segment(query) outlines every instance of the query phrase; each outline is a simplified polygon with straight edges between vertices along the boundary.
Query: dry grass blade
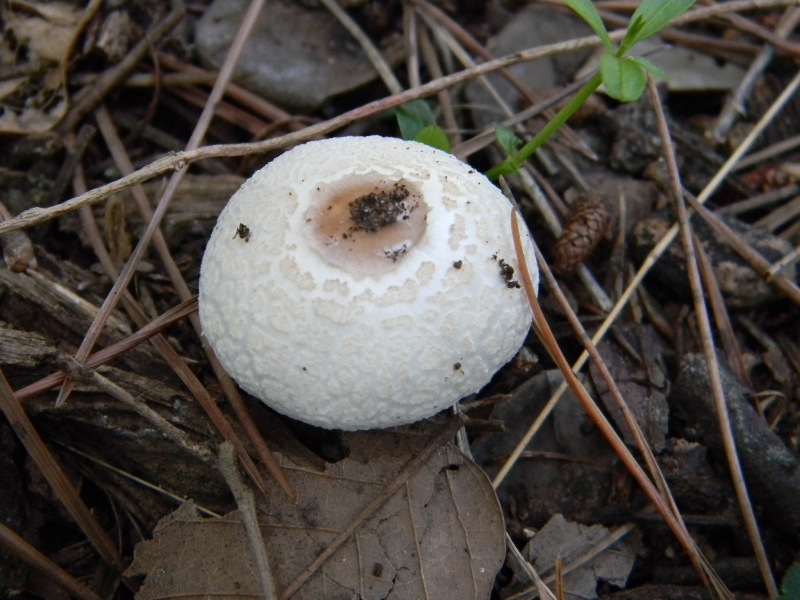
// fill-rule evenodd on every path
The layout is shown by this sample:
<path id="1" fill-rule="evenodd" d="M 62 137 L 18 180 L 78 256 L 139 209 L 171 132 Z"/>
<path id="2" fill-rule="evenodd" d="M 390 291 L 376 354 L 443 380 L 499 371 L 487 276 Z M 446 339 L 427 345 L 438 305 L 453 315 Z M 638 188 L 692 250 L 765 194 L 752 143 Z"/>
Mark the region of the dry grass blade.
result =
<path id="1" fill-rule="evenodd" d="M 126 340 L 93 354 L 84 364 L 84 368 L 93 368 L 123 353 L 132 347 L 152 338 L 155 346 L 180 379 L 198 401 L 220 433 L 234 445 L 246 470 L 262 493 L 267 493 L 267 485 L 241 440 L 219 408 L 216 402 L 182 358 L 166 340 L 158 333 L 174 322 L 196 311 L 196 298 L 192 298 L 150 324 Z M 64 381 L 67 376 L 62 372 L 58 372 L 20 390 L 16 395 L 11 391 L 17 405 L 23 400 L 36 395 Z M 287 491 L 288 495 L 292 496 L 293 492 Z"/>
<path id="2" fill-rule="evenodd" d="M 157 232 L 161 220 L 166 212 L 173 194 L 186 170 L 185 165 L 173 175 L 133 253 L 123 268 L 87 333 L 76 355 L 77 362 L 84 362 L 91 351 L 105 325 L 106 320 L 119 300 L 123 291 L 129 284 L 135 270 Z M 239 55 L 254 24 L 256 16 L 263 6 L 265 0 L 253 0 L 234 41 L 206 106 L 200 117 L 187 146 L 190 151 L 198 147 L 205 134 L 217 104 L 221 98 Z"/>
<path id="3" fill-rule="evenodd" d="M 747 490 L 742 469 L 734 439 L 729 415 L 723 390 L 710 322 L 704 298 L 688 214 L 684 203 L 676 159 L 664 113 L 653 78 L 649 77 L 649 91 L 652 105 L 655 111 L 659 130 L 662 140 L 665 157 L 672 185 L 671 193 L 681 231 L 681 239 L 686 257 L 686 268 L 691 290 L 695 314 L 697 320 L 704 352 L 708 366 L 711 386 L 717 407 L 721 435 L 734 487 L 746 528 L 752 544 L 766 588 L 771 599 L 777 597 L 778 591 L 759 531 L 752 505 Z"/>
<path id="4" fill-rule="evenodd" d="M 83 328 L 78 330 L 79 337 L 85 333 L 74 370 L 60 365 L 64 370 L 46 377 L 33 385 L 17 391 L 15 399 L 13 391 L 6 382 L 0 392 L 4 405 L 13 402 L 15 411 L 18 408 L 25 415 L 23 399 L 63 383 L 73 376 L 77 380 L 87 377 L 104 388 L 105 392 L 129 403 L 133 398 L 123 397 L 125 390 L 116 387 L 115 383 L 104 379 L 93 368 L 144 341 L 150 341 L 161 353 L 162 361 L 157 361 L 173 369 L 174 371 L 206 411 L 211 424 L 234 446 L 243 466 L 263 494 L 267 491 L 267 484 L 261 463 L 257 468 L 253 458 L 260 459 L 254 454 L 254 447 L 264 465 L 283 486 L 286 493 L 293 498 L 294 492 L 285 476 L 282 476 L 279 468 L 274 469 L 271 465 L 275 465 L 270 452 L 251 420 L 237 386 L 224 372 L 211 349 L 204 344 L 204 349 L 209 361 L 202 360 L 199 366 L 192 366 L 174 349 L 185 342 L 186 332 L 182 331 L 179 343 L 172 344 L 160 333 L 177 320 L 190 320 L 198 334 L 200 333 L 196 298 L 193 297 L 161 236 L 161 227 L 165 232 L 167 225 L 160 223 L 183 174 L 187 171 L 188 165 L 215 157 L 239 157 L 268 151 L 282 151 L 286 146 L 333 133 L 342 127 L 354 123 L 354 130 L 367 127 L 369 130 L 373 126 L 369 123 L 358 122 L 366 119 L 374 119 L 378 114 L 408 102 L 440 94 L 438 110 L 441 111 L 448 133 L 452 139 L 460 133 L 459 129 L 465 125 L 459 123 L 449 95 L 454 86 L 472 81 L 484 75 L 524 61 L 546 57 L 578 48 L 596 47 L 600 41 L 594 36 L 568 42 L 533 48 L 497 59 L 485 53 L 485 48 L 479 44 L 473 47 L 469 45 L 475 41 L 463 35 L 465 32 L 432 18 L 431 10 L 438 10 L 425 0 L 409 0 L 402 4 L 404 19 L 403 28 L 407 36 L 407 64 L 409 85 L 415 87 L 403 92 L 396 81 L 392 81 L 389 71 L 385 77 L 393 96 L 363 104 L 354 109 L 323 122 L 309 121 L 287 114 L 282 119 L 266 119 L 262 121 L 247 110 L 240 109 L 244 102 L 231 104 L 229 113 L 234 123 L 246 125 L 247 131 L 257 138 L 269 135 L 278 136 L 262 142 L 200 147 L 210 120 L 214 115 L 218 122 L 226 118 L 220 114 L 228 108 L 222 105 L 223 94 L 229 94 L 225 98 L 232 99 L 231 90 L 235 87 L 228 85 L 229 70 L 247 35 L 247 28 L 253 25 L 255 16 L 265 4 L 264 0 L 248 0 L 250 8 L 244 17 L 244 24 L 231 49 L 222 74 L 214 83 L 214 87 L 206 104 L 206 92 L 213 81 L 206 79 L 200 87 L 194 89 L 163 90 L 160 70 L 167 63 L 162 64 L 158 56 L 159 51 L 152 48 L 147 49 L 153 53 L 155 72 L 147 85 L 156 85 L 157 102 L 152 102 L 149 117 L 154 117 L 156 104 L 166 107 L 167 111 L 176 109 L 170 102 L 181 103 L 174 98 L 190 98 L 195 107 L 205 105 L 200 122 L 194 130 L 185 149 L 157 160 L 136 171 L 131 164 L 130 156 L 146 157 L 142 161 L 152 161 L 153 142 L 149 139 L 141 138 L 142 142 L 134 141 L 135 148 L 125 148 L 118 138 L 115 126 L 108 112 L 103 108 L 97 108 L 113 84 L 111 76 L 119 77 L 123 71 L 112 66 L 106 72 L 109 78 L 98 79 L 101 83 L 101 92 L 98 95 L 92 95 L 91 85 L 87 85 L 82 92 L 83 97 L 79 104 L 81 112 L 73 112 L 66 119 L 73 119 L 72 127 L 80 126 L 80 121 L 96 109 L 98 125 L 122 174 L 122 178 L 91 191 L 75 190 L 76 197 L 51 208 L 33 209 L 7 222 L 0 222 L 0 234 L 36 224 L 52 223 L 53 218 L 80 207 L 84 224 L 90 223 L 95 233 L 90 233 L 88 239 L 91 240 L 98 257 L 114 284 L 98 316 L 89 329 Z M 534 311 L 538 311 L 535 325 L 542 328 L 538 331 L 545 344 L 553 352 L 554 359 L 564 374 L 564 382 L 503 468 L 494 483 L 498 486 L 510 469 L 514 468 L 515 460 L 521 456 L 537 425 L 543 422 L 557 402 L 562 392 L 572 386 L 587 412 L 596 422 L 652 503 L 662 515 L 665 522 L 683 546 L 690 559 L 715 597 L 730 598 L 730 594 L 701 553 L 696 543 L 690 536 L 659 467 L 605 365 L 598 363 L 601 376 L 606 380 L 609 390 L 628 421 L 628 429 L 637 434 L 637 442 L 644 458 L 640 459 L 637 449 L 625 446 L 602 410 L 594 402 L 575 376 L 590 355 L 595 362 L 598 361 L 597 353 L 584 329 L 580 328 L 577 335 L 588 349 L 581 356 L 571 370 L 538 306 L 534 306 Z M 139 189 L 133 192 L 144 216 L 144 226 L 147 230 L 139 241 L 136 250 L 119 275 L 112 263 L 99 235 L 88 205 L 108 198 L 111 194 L 126 190 L 154 177 L 172 174 L 168 188 L 160 200 L 155 211 Z M 325 569 L 320 568 L 327 559 L 329 563 L 338 547 L 337 544 L 349 536 L 351 538 L 370 513 L 370 508 L 363 509 L 360 506 L 351 512 L 359 515 L 346 531 L 342 531 L 330 546 L 318 558 L 317 555 L 326 545 L 317 545 L 307 561 L 304 561 L 297 570 L 291 570 L 288 577 L 276 584 L 279 590 L 291 584 L 281 597 L 287 598 L 302 585 L 308 588 L 308 580 L 303 584 L 303 579 L 322 576 L 329 565 L 326 564 Z M 604 337 L 613 322 L 621 316 L 623 307 L 633 294 L 639 290 L 639 284 L 655 261 L 674 239 L 676 235 L 683 234 L 690 263 L 696 265 L 701 256 L 696 259 L 691 254 L 692 243 L 689 237 L 689 225 L 684 217 L 682 230 L 676 225 L 648 257 L 615 307 L 609 298 L 606 306 L 601 300 L 593 301 L 604 310 L 611 313 L 602 325 L 595 336 L 596 341 Z M 715 18 L 714 23 L 733 21 L 744 27 L 746 21 L 730 11 L 756 9 L 761 10 L 780 6 L 792 6 L 786 12 L 797 16 L 796 0 L 733 0 L 725 3 L 701 3 L 702 6 L 679 19 L 676 25 L 703 20 L 715 15 L 724 19 Z M 162 256 L 163 266 L 156 267 L 169 274 L 174 290 L 167 284 L 161 274 L 152 277 L 142 276 L 145 293 L 143 302 L 152 309 L 147 313 L 152 318 L 158 311 L 155 307 L 169 306 L 177 302 L 175 296 L 184 301 L 169 313 L 149 323 L 142 308 L 134 296 L 137 292 L 130 286 L 138 261 L 148 252 L 152 243 Z M 717 174 L 700 196 L 697 211 L 713 221 L 714 215 L 702 208 L 702 203 L 707 201 L 734 166 L 746 152 L 754 139 L 772 119 L 781 103 L 788 100 L 799 84 L 797 80 L 790 85 L 791 92 L 784 92 L 771 110 L 760 120 L 754 131 Z M 140 329 L 125 341 L 95 352 L 95 341 L 99 334 L 111 328 L 110 311 L 120 301 Z M 719 56 L 726 52 L 738 52 L 736 56 L 743 60 L 755 57 L 761 49 L 762 39 L 767 39 L 770 34 L 766 27 L 771 27 L 771 21 L 766 21 L 766 26 L 757 26 L 756 38 L 744 36 L 745 42 L 733 41 L 727 46 L 723 44 L 713 46 L 712 37 L 696 36 L 696 45 L 710 42 L 713 47 L 704 47 L 711 55 Z M 391 483 L 385 483 L 397 472 L 396 468 L 380 485 L 381 491 L 386 486 L 386 491 L 383 492 L 383 500 L 399 487 L 402 490 L 404 479 L 424 459 L 425 454 L 436 449 L 434 443 L 422 449 L 422 456 L 414 456 L 412 460 L 403 459 L 397 463 L 404 469 Z M 252 484 L 246 485 L 239 479 L 232 452 L 227 452 L 224 470 L 228 476 L 230 488 L 236 492 L 237 501 L 243 504 L 252 503 L 252 494 L 245 487 L 255 487 Z M 766 280 L 771 280 L 796 302 L 800 302 L 800 289 L 790 281 L 776 276 L 778 266 L 760 262 L 757 268 Z M 771 593 L 777 593 L 762 547 L 759 551 L 758 531 L 754 521 L 748 524 L 767 588 Z M 220 388 L 229 399 L 251 441 L 248 441 L 241 434 L 242 427 L 234 431 L 227 406 L 224 412 L 218 409 L 221 394 L 218 391 Z M 707 314 L 704 321 L 698 316 L 712 373 L 717 367 L 713 355 L 708 351 L 713 346 Z M 515 521 L 509 525 L 507 532 L 527 532 L 526 527 L 537 522 L 538 516 L 533 516 L 532 511 L 519 513 L 519 523 L 523 525 L 523 529 L 517 530 Z M 524 257 L 519 254 L 519 216 L 515 211 L 512 216 L 512 227 L 522 272 L 525 265 Z M 19 425 L 19 422 L 11 420 L 19 429 L 18 433 L 27 445 L 35 433 L 30 423 Z M 475 148 L 486 139 L 488 145 L 494 137 L 493 131 L 486 135 L 475 136 L 458 149 Z M 695 292 L 695 307 L 698 314 L 705 312 L 699 295 L 702 289 L 695 271 L 692 285 Z M 191 238 L 191 245 L 181 246 L 181 253 L 188 249 L 187 254 L 195 258 L 201 252 L 201 241 Z M 724 331 L 730 328 L 717 297 L 717 325 Z M 216 382 L 209 388 L 204 386 L 202 377 L 210 377 L 209 364 L 217 375 L 220 385 L 217 387 Z M 209 161 L 209 171 L 224 170 L 234 161 Z M 8 371 L 11 382 L 19 380 L 10 376 L 20 377 L 19 381 L 31 382 L 30 371 L 22 371 L 22 377 L 16 372 Z M 140 61 L 142 44 L 131 50 L 125 62 Z M 536 185 L 529 171 L 523 174 L 524 184 L 529 193 Z M 336 4 L 336 0 L 322 0 L 333 13 L 342 15 L 342 9 Z M 242 171 L 248 170 L 261 157 L 254 156 L 238 166 Z M 231 139 L 223 137 L 233 131 L 227 123 L 220 123 L 223 126 L 213 133 L 221 133 L 220 139 Z M 508 121 L 517 123 L 527 111 L 510 112 Z M 114 118 L 118 113 L 125 113 L 124 118 L 135 121 L 127 105 L 120 110 L 114 109 Z M 316 559 L 307 572 L 293 583 L 293 577 L 310 562 Z M 563 587 L 559 584 L 564 571 L 559 568 L 557 577 L 559 585 L 556 588 L 558 598 L 564 595 Z M 94 173 L 108 182 L 107 172 L 99 165 Z M 361 10 L 364 3 L 344 4 L 346 10 Z M 741 364 L 741 356 L 735 354 L 741 378 L 747 375 Z M 166 68 L 175 70 L 179 78 L 187 74 L 180 65 Z M 543 585 L 538 590 L 540 597 L 554 597 Z M 631 477 L 621 475 L 626 487 L 624 493 L 630 492 Z M 183 140 L 172 138 L 176 144 L 167 149 L 183 149 Z M 269 565 L 261 561 L 261 575 L 269 576 Z M 332 115 L 331 110 L 337 110 L 342 105 L 337 102 L 321 114 Z M 687 329 L 679 328 L 681 331 L 675 334 L 675 345 L 680 347 L 682 340 L 678 337 Z M 255 535 L 259 527 L 254 519 L 249 525 L 252 535 Z M 542 0 L 566 9 L 562 0 Z M 166 25 L 158 21 L 147 27 L 153 31 Z M 270 499 L 288 500 L 281 493 L 270 494 Z M 452 74 L 453 69 L 462 68 L 455 59 L 462 58 L 465 69 Z M 744 493 L 743 512 L 749 518 L 746 493 Z M 284 568 L 274 570 L 276 581 L 284 574 Z M 442 76 L 441 59 L 451 74 Z M 471 61 L 474 57 L 488 62 L 475 66 Z M 162 115 L 152 122 L 154 128 L 161 126 Z M 40 371 L 41 366 L 36 366 L 35 375 L 47 374 L 50 370 Z M 625 33 L 618 30 L 612 34 L 613 39 L 618 39 Z M 514 380 L 497 379 L 494 383 L 502 385 Z M 791 51 L 797 44 L 789 43 L 781 46 Z M 275 597 L 274 592 L 269 592 L 267 584 L 264 587 L 267 597 Z M 363 33 L 356 26 L 352 29 L 357 38 Z M 49 420 L 41 423 L 41 431 L 46 431 L 45 427 L 50 425 Z M 378 505 L 370 498 L 364 502 L 370 502 L 373 511 Z M 94 299 L 98 286 L 88 289 Z M 231 500 L 226 496 L 227 490 L 222 486 L 222 495 L 226 501 Z M 351 100 L 356 100 L 355 96 L 346 98 L 347 105 L 352 107 Z M 152 90 L 137 91 L 138 96 L 144 96 Z M 76 168 L 75 164 L 64 171 L 71 174 Z M 204 338 L 200 337 L 189 342 L 189 347 Z M 182 237 L 172 248 L 179 257 L 174 247 L 184 243 Z M 70 82 L 79 84 L 87 80 L 79 78 Z M 656 527 L 663 536 L 663 526 L 659 522 Z M 658 563 L 660 559 L 651 554 L 651 562 Z M 80 337 L 75 340 L 72 338 L 66 343 L 80 343 Z M 522 378 L 522 371 L 508 375 Z M 136 134 L 141 132 L 141 128 L 134 126 L 132 129 Z M 726 346 L 734 347 L 735 340 L 726 342 Z M 770 417 L 775 417 L 777 410 L 770 409 Z M 146 359 L 150 360 L 154 354 L 148 350 Z M 103 285 L 103 281 L 92 278 L 92 282 Z M 193 67 L 187 67 L 189 76 L 196 76 L 191 71 Z M 743 244 L 742 253 L 752 249 Z M 642 499 L 638 490 L 633 490 L 636 497 Z M 625 430 L 625 424 L 619 423 L 618 429 Z M 535 298 L 530 298 L 533 307 L 538 301 Z M 530 297 L 530 282 L 526 282 L 527 290 Z M 75 218 L 64 219 L 74 225 Z M 713 287 L 710 281 L 706 284 L 713 293 Z M 156 290 L 152 299 L 148 290 Z M 672 304 L 665 309 L 665 313 L 673 309 Z M 611 474 L 619 474 L 618 465 Z M 97 2 L 90 0 L 90 6 L 97 6 Z M 81 242 L 88 238 L 81 232 Z M 144 74 L 138 79 L 145 80 L 149 76 Z M 185 117 L 193 108 L 181 113 Z M 87 532 L 91 540 L 96 533 Z M 392 19 L 397 13 L 385 14 Z M 28 414 L 33 415 L 32 408 L 28 406 Z M 189 269 L 194 274 L 195 262 Z M 65 392 L 69 390 L 69 383 L 65 383 Z M 291 133 L 285 135 L 277 135 L 289 130 Z M 202 453 L 202 449 L 195 448 L 196 453 Z M 294 547 L 286 554 L 293 555 Z M 421 68 L 419 64 L 421 60 L 426 64 Z M 719 399 L 720 406 L 724 404 L 724 399 Z M 675 199 L 678 200 L 680 192 L 676 192 Z M 57 200 L 64 197 L 63 194 L 57 195 Z M 684 198 L 684 201 L 692 202 L 691 198 Z M 172 133 L 172 123 L 167 128 Z M 249 494 L 249 499 L 239 500 Z M 779 551 L 775 553 L 776 559 L 780 556 Z M 178 13 L 170 13 L 170 19 Z M 734 17 L 731 20 L 726 17 L 730 14 Z M 91 227 L 83 227 L 87 233 Z M 83 252 L 80 256 L 82 260 L 86 256 Z M 759 257 L 751 258 L 751 264 Z M 715 380 L 715 392 L 719 386 Z M 241 554 L 247 556 L 247 548 Z M 161 17 L 166 17 L 166 8 Z M 93 147 L 92 156 L 97 156 Z M 776 565 L 781 563 L 781 559 L 776 560 Z M 167 294 L 156 298 L 156 294 Z M 50 369 L 59 368 L 59 366 L 51 366 Z M 307 496 L 301 493 L 301 500 Z M 528 275 L 525 273 L 520 276 L 524 278 Z M 723 418 L 723 431 L 726 429 Z M 118 64 L 116 60 L 109 65 Z M 627 5 L 632 6 L 634 3 L 628 2 Z M 424 83 L 427 77 L 430 83 Z M 308 121 L 314 124 L 306 126 Z M 616 409 L 610 409 L 616 415 Z M 128 538 L 119 538 L 127 542 Z M 749 585 L 758 585 L 758 581 Z M 362 43 L 369 43 L 365 38 Z M 191 356 L 198 356 L 192 351 Z M 93 275 L 97 273 L 86 270 Z M 604 292 L 598 284 L 599 291 Z M 684 497 L 678 496 L 680 502 Z M 295 595 L 300 596 L 304 590 Z M 396 33 L 396 27 L 391 32 Z M 192 232 L 195 235 L 199 229 Z M 624 281 L 621 275 L 619 281 Z M 730 526 L 730 521 L 725 526 Z"/>
<path id="5" fill-rule="evenodd" d="M 557 561 L 555 566 L 556 572 L 552 575 L 546 576 L 541 585 L 551 583 L 560 584 L 563 576 L 571 572 L 590 561 L 594 558 L 610 548 L 629 533 L 634 530 L 636 526 L 632 524 L 625 524 L 608 533 L 608 535 L 593 546 L 589 548 L 580 556 L 565 565 L 562 561 Z M 541 586 L 536 583 L 532 586 L 506 598 L 506 600 L 519 600 L 531 598 L 533 592 L 538 592 L 541 597 L 545 597 L 541 591 Z M 558 592 L 563 592 L 560 585 L 556 585 L 557 592 L 556 598 L 563 597 Z"/>
<path id="6" fill-rule="evenodd" d="M 74 447 L 70 446 L 64 446 L 68 451 L 87 460 L 92 463 L 99 466 L 144 488 L 148 489 L 173 501 L 179 505 L 187 501 L 187 498 L 179 495 L 152 482 L 136 476 L 129 472 L 114 466 L 96 457 L 81 451 Z M 221 518 L 221 515 L 203 506 L 195 504 L 198 513 L 210 517 L 217 518 Z"/>
<path id="7" fill-rule="evenodd" d="M 0 369 L 0 406 L 8 421 L 30 456 L 42 473 L 65 508 L 94 546 L 104 561 L 120 570 L 124 570 L 124 563 L 117 549 L 93 514 L 81 499 L 78 491 L 63 471 L 39 435 L 22 407 L 16 399 L 13 390 Z"/>
<path id="8" fill-rule="evenodd" d="M 136 267 L 154 238 L 176 286 L 184 299 L 188 299 L 190 294 L 160 235 L 159 224 L 186 169 L 185 165 L 174 174 L 133 253 L 119 275 L 86 335 L 75 357 L 78 362 L 85 362 L 105 324 L 105 320 L 116 305 L 131 279 Z M 174 364 L 179 376 L 190 389 L 225 437 L 234 444 L 246 469 L 262 492 L 266 493 L 266 486 L 251 459 L 209 394 L 190 370 L 166 341 L 155 337 L 154 342 L 161 351 L 169 354 L 169 362 Z M 238 57 L 263 5 L 264 0 L 253 0 L 227 57 L 207 104 L 187 145 L 189 152 L 198 147 L 202 139 L 229 80 Z M 232 399 L 238 414 L 247 414 L 237 393 Z M 63 401 L 71 388 L 66 380 L 58 401 Z M 129 167 L 125 156 L 118 152 L 116 158 L 123 164 L 123 168 Z M 276 467 L 266 451 L 265 462 L 275 471 Z M 258 435 L 255 426 L 251 424 L 245 427 L 251 435 Z M 291 488 L 286 486 L 285 477 L 278 477 L 287 493 L 292 494 Z M 104 131 L 107 135 L 111 132 L 101 113 L 100 124 L 105 123 Z M 224 372 L 212 356 L 212 365 L 218 366 L 217 371 L 225 377 Z M 262 450 L 266 445 L 262 442 L 256 446 Z M 112 143 L 108 145 L 113 150 L 117 145 Z"/>
<path id="9" fill-rule="evenodd" d="M 484 47 L 462 26 L 443 11 L 426 0 L 415 0 L 416 8 L 431 18 L 426 20 L 429 27 L 433 28 L 434 23 L 438 23 L 447 30 L 452 37 L 469 51 L 484 61 L 490 61 L 495 57 Z M 542 99 L 539 94 L 533 92 L 517 77 L 511 72 L 506 69 L 501 69 L 500 73 L 510 84 L 514 86 L 531 105 L 535 105 Z M 580 152 L 588 157 L 596 159 L 594 154 L 577 134 L 568 126 L 564 126 L 559 133 L 563 139 Z M 555 116 L 555 111 L 549 108 L 543 111 L 544 118 L 551 119 Z"/>
<path id="10" fill-rule="evenodd" d="M 694 232 L 692 232 L 693 243 L 695 248 L 702 279 L 708 294 L 715 320 L 720 336 L 727 363 L 736 374 L 737 378 L 749 387 L 753 388 L 738 342 L 735 336 L 729 314 L 725 305 L 722 293 L 713 272 L 711 262 Z"/>
<path id="11" fill-rule="evenodd" d="M 453 99 L 448 91 L 442 91 L 437 94 L 437 98 L 442 114 L 442 119 L 451 141 L 454 147 L 463 141 L 463 137 L 457 121 Z M 435 79 L 442 77 L 444 73 L 438 56 L 435 50 L 430 33 L 426 28 L 420 28 L 419 33 L 419 49 L 421 50 L 427 69 Z M 415 12 L 410 10 L 412 22 L 416 24 L 417 20 L 414 18 Z M 414 77 L 419 79 L 419 74 Z"/>
<path id="12" fill-rule="evenodd" d="M 711 567 L 693 540 L 688 534 L 680 516 L 675 511 L 674 503 L 663 496 L 648 477 L 600 409 L 593 401 L 576 376 L 563 354 L 546 320 L 534 290 L 521 244 L 519 218 L 517 211 L 512 209 L 512 232 L 521 272 L 520 276 L 534 315 L 534 328 L 538 336 L 563 374 L 567 383 L 580 402 L 583 408 L 610 444 L 683 547 L 704 582 L 721 598 L 732 598 L 730 593 Z M 549 271 L 546 264 L 537 250 L 537 257 L 544 277 Z"/>
<path id="13" fill-rule="evenodd" d="M 72 596 L 81 600 L 102 600 L 99 596 L 76 580 L 60 567 L 54 563 L 26 541 L 0 522 L 0 545 L 32 568 L 38 571 Z"/>
<path id="14" fill-rule="evenodd" d="M 304 117 L 296 117 L 264 99 L 234 83 L 229 83 L 225 90 L 225 96 L 260 116 L 266 120 L 281 123 L 291 130 L 302 130 L 305 126 Z M 202 82 L 213 84 L 217 74 L 193 65 L 185 63 L 171 55 L 162 51 L 157 53 L 157 61 L 161 65 L 177 72 L 176 77 L 196 78 L 195 82 Z M 170 76 L 165 76 L 168 80 Z"/>

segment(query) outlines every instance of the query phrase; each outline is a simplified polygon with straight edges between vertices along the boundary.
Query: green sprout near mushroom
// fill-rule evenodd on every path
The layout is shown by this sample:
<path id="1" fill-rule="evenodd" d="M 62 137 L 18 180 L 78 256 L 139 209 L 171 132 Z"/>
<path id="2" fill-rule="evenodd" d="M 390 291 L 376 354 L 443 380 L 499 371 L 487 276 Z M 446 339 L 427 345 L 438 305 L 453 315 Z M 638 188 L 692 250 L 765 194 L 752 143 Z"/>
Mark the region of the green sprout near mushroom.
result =
<path id="1" fill-rule="evenodd" d="M 586 102 L 591 95 L 602 85 L 609 96 L 621 102 L 634 102 L 640 98 L 646 87 L 648 73 L 663 79 L 667 74 L 644 58 L 630 55 L 631 50 L 638 44 L 658 33 L 693 5 L 696 0 L 643 0 L 631 17 L 626 33 L 618 47 L 612 40 L 596 8 L 590 0 L 565 0 L 566 4 L 584 20 L 600 38 L 606 50 L 600 61 L 600 70 L 585 83 L 569 103 L 564 106 L 539 132 L 535 137 L 525 144 L 506 126 L 497 127 L 495 133 L 498 142 L 508 155 L 506 159 L 489 170 L 485 175 L 494 182 L 502 176 L 514 173 L 570 119 Z M 419 100 L 405 105 L 397 110 L 396 114 L 401 133 L 404 139 L 417 141 L 448 152 L 450 147 L 446 133 L 436 123 L 430 107 L 425 101 Z"/>
<path id="2" fill-rule="evenodd" d="M 695 0 L 644 0 L 632 15 L 627 31 L 619 46 L 615 46 L 597 10 L 590 0 L 565 0 L 566 4 L 582 17 L 600 38 L 607 51 L 600 60 L 600 69 L 555 116 L 534 138 L 517 149 L 519 144 L 513 134 L 500 128 L 497 132 L 498 141 L 509 155 L 505 160 L 488 171 L 486 175 L 491 181 L 519 170 L 527 159 L 551 138 L 602 84 L 609 96 L 622 102 L 634 102 L 641 96 L 646 86 L 648 73 L 664 79 L 665 74 L 646 59 L 628 54 L 634 46 L 659 32 L 693 5 Z"/>

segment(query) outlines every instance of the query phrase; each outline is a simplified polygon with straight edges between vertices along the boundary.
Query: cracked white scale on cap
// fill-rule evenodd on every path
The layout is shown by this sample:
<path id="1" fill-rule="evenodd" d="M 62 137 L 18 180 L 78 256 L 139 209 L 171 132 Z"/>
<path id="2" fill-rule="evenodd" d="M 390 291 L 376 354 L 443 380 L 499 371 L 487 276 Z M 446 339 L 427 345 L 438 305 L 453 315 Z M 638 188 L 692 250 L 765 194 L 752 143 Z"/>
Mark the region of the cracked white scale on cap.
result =
<path id="1" fill-rule="evenodd" d="M 511 235 L 511 204 L 491 182 L 452 155 L 418 143 L 380 137 L 342 138 L 305 143 L 284 154 L 253 175 L 233 196 L 221 214 L 206 249 L 201 269 L 199 311 L 204 333 L 226 370 L 242 388 L 285 415 L 322 427 L 351 430 L 394 426 L 427 418 L 481 388 L 521 347 L 533 317 L 523 290 L 517 284 L 518 265 Z M 522 239 L 530 267 L 536 266 L 527 232 Z"/>

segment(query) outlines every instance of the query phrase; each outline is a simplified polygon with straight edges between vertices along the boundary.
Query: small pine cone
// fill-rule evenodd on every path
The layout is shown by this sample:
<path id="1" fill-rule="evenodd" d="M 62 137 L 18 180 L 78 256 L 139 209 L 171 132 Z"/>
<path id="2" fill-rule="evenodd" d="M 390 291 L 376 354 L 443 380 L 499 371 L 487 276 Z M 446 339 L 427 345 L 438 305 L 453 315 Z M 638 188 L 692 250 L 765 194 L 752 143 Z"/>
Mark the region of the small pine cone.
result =
<path id="1" fill-rule="evenodd" d="M 597 197 L 591 197 L 577 206 L 572 215 L 566 223 L 562 234 L 555 244 L 553 251 L 555 262 L 554 268 L 560 274 L 565 275 L 572 272 L 590 256 L 605 235 L 609 222 L 609 215 L 603 203 Z"/>
<path id="2" fill-rule="evenodd" d="M 755 189 L 764 193 L 768 193 L 797 183 L 796 177 L 790 172 L 784 169 L 780 166 L 770 165 L 766 165 L 755 169 L 741 176 L 746 183 Z"/>

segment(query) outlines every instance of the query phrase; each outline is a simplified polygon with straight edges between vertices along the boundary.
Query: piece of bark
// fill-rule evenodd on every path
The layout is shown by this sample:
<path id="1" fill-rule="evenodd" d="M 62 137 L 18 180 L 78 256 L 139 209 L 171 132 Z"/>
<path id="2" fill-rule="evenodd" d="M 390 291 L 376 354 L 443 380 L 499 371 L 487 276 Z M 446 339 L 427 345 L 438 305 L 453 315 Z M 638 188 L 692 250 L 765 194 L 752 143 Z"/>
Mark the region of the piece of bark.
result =
<path id="1" fill-rule="evenodd" d="M 736 443 L 749 492 L 757 504 L 763 506 L 764 519 L 778 519 L 781 533 L 796 536 L 800 531 L 800 464 L 797 459 L 750 405 L 748 400 L 754 393 L 739 383 L 731 373 L 721 365 L 720 374 Z M 698 441 L 708 446 L 718 459 L 724 461 L 716 407 L 710 385 L 709 372 L 705 357 L 699 354 L 691 354 L 684 358 L 669 399 L 675 416 L 679 416 L 687 424 L 684 437 Z"/>
<path id="2" fill-rule="evenodd" d="M 712 265 L 714 274 L 727 305 L 734 309 L 752 308 L 779 298 L 775 288 L 762 279 L 760 275 L 735 253 L 723 238 L 716 233 L 701 219 L 694 217 L 691 221 L 691 225 Z M 660 283 L 664 296 L 686 300 L 690 297 L 684 249 L 679 243 L 672 243 L 653 268 L 651 279 Z M 750 246 L 770 262 L 776 262 L 795 249 L 791 243 L 762 229 L 726 215 L 719 215 L 725 224 L 743 237 Z M 661 241 L 675 221 L 671 211 L 660 211 L 638 222 L 634 227 L 630 236 L 631 252 L 637 262 L 642 262 L 657 243 Z M 796 268 L 790 265 L 782 274 L 793 280 L 796 276 Z"/>

